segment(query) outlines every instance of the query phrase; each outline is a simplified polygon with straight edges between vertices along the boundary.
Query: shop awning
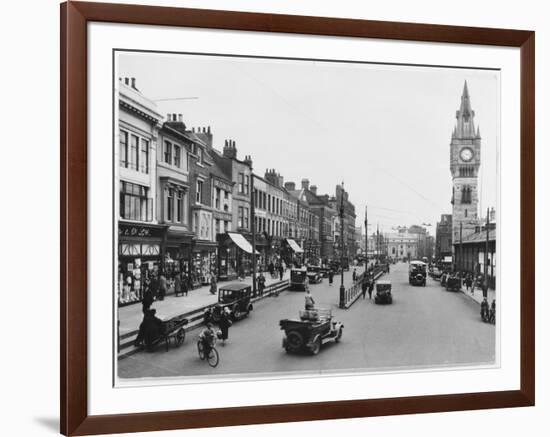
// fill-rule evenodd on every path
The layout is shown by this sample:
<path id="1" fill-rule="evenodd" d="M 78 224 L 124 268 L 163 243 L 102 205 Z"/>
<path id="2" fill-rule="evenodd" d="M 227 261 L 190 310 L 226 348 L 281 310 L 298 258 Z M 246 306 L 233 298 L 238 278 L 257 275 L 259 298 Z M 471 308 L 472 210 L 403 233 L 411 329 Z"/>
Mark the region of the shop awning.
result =
<path id="1" fill-rule="evenodd" d="M 287 242 L 292 250 L 296 253 L 303 253 L 303 249 L 297 244 L 295 240 L 291 239 L 286 239 Z"/>
<path id="2" fill-rule="evenodd" d="M 228 232 L 227 234 L 236 245 L 241 249 L 247 253 L 252 254 L 253 252 L 252 245 L 246 240 L 242 234 L 236 233 L 232 233 Z M 256 250 L 256 254 L 259 255 L 259 254 Z"/>

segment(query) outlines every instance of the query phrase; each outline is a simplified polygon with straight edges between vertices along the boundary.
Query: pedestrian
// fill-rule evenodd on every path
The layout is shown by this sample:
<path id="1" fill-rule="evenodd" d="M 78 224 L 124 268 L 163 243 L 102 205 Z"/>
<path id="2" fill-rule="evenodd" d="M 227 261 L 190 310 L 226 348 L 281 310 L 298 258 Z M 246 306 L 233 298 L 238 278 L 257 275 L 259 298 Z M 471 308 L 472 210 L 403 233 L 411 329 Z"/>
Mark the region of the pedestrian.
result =
<path id="1" fill-rule="evenodd" d="M 369 300 L 372 299 L 372 294 L 374 287 L 374 279 L 372 276 L 369 281 L 368 293 L 369 295 Z"/>
<path id="2" fill-rule="evenodd" d="M 365 299 L 366 297 L 366 293 L 368 289 L 369 285 L 368 283 L 369 281 L 367 277 L 365 277 L 362 282 L 361 286 L 362 292 L 362 298 Z"/>
<path id="3" fill-rule="evenodd" d="M 175 275 L 174 282 L 174 292 L 176 297 L 182 294 L 182 281 L 181 276 L 179 273 Z"/>
<path id="4" fill-rule="evenodd" d="M 266 279 L 262 272 L 261 271 L 257 280 L 258 282 L 258 288 L 260 296 L 263 295 L 263 291 L 264 293 Z"/>
<path id="5" fill-rule="evenodd" d="M 142 310 L 144 314 L 145 315 L 150 308 L 153 302 L 154 302 L 154 298 L 150 288 L 147 288 L 145 292 L 144 291 L 144 296 L 142 300 Z"/>
<path id="6" fill-rule="evenodd" d="M 282 264 L 279 267 L 279 278 L 281 282 L 283 280 L 284 268 Z"/>
<path id="7" fill-rule="evenodd" d="M 315 301 L 314 300 L 308 287 L 306 287 L 305 296 L 305 311 L 314 310 Z"/>
<path id="8" fill-rule="evenodd" d="M 357 277 L 357 273 L 355 268 L 354 267 L 352 274 L 352 278 L 353 282 L 355 282 Z"/>
<path id="9" fill-rule="evenodd" d="M 187 296 L 188 294 L 188 278 L 186 274 L 184 273 L 182 273 L 181 278 L 181 292 L 182 296 Z"/>
<path id="10" fill-rule="evenodd" d="M 219 326 L 221 331 L 221 335 L 222 345 L 225 345 L 225 341 L 228 340 L 228 336 L 229 328 L 232 324 L 228 308 L 226 306 L 222 312 L 220 317 Z"/>
<path id="11" fill-rule="evenodd" d="M 329 284 L 331 287 L 333 283 L 334 273 L 332 269 L 330 269 L 328 273 L 329 280 Z"/>
<path id="12" fill-rule="evenodd" d="M 160 275 L 159 284 L 159 300 L 163 301 L 167 291 L 167 280 L 163 273 Z"/>
<path id="13" fill-rule="evenodd" d="M 150 289 L 152 293 L 153 299 L 155 299 L 158 297 L 159 289 L 159 284 L 158 275 L 157 273 L 153 273 L 151 278 L 150 285 Z"/>
<path id="14" fill-rule="evenodd" d="M 465 281 L 466 289 L 469 290 L 472 288 L 472 278 L 470 274 L 469 273 L 466 277 Z M 472 291 L 471 289 L 472 293 L 473 293 L 473 288 Z"/>
<path id="15" fill-rule="evenodd" d="M 210 293 L 214 295 L 217 294 L 217 284 L 216 280 L 215 275 L 213 275 L 211 276 L 210 287 Z"/>

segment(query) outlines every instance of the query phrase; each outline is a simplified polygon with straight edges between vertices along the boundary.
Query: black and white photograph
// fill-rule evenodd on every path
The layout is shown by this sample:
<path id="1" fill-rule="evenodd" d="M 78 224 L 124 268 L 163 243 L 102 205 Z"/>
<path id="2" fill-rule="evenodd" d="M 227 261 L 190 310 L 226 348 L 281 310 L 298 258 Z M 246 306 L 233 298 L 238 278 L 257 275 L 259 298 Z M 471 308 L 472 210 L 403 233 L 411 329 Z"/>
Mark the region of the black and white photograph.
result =
<path id="1" fill-rule="evenodd" d="M 500 111 L 500 70 L 486 68 L 353 62 L 334 59 L 303 59 L 235 56 L 206 53 L 171 53 L 117 50 L 113 75 L 113 235 L 114 362 L 116 383 L 125 384 L 171 380 L 296 377 L 377 372 L 404 372 L 493 367 L 499 365 L 498 254 Z"/>

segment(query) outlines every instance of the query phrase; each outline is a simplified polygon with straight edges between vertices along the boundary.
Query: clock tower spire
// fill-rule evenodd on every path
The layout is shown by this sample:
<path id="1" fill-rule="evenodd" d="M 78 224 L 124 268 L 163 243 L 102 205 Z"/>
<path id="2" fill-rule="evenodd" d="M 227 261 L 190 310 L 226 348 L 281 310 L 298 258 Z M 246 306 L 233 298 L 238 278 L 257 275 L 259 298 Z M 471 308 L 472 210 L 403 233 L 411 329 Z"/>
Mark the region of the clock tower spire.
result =
<path id="1" fill-rule="evenodd" d="M 464 237 L 474 232 L 478 217 L 478 175 L 480 163 L 481 141 L 479 127 L 474 124 L 475 112 L 472 108 L 467 82 L 465 80 L 460 105 L 455 115 L 456 123 L 451 136 L 450 151 L 450 168 L 453 185 L 452 200 L 451 198 L 453 217 L 453 244 L 460 243 L 460 234 Z"/>

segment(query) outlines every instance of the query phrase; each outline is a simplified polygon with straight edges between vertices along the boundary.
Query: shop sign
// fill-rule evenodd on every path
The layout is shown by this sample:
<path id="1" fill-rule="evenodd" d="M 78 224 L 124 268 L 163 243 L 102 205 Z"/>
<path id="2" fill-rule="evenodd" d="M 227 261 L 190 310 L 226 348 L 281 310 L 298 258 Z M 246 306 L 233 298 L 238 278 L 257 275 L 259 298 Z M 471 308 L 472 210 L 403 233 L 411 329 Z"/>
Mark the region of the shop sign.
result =
<path id="1" fill-rule="evenodd" d="M 119 223 L 118 231 L 120 236 L 127 237 L 133 237 L 156 238 L 161 238 L 163 234 L 164 230 L 162 229 L 149 227 L 141 225 L 133 225 L 123 224 Z"/>

